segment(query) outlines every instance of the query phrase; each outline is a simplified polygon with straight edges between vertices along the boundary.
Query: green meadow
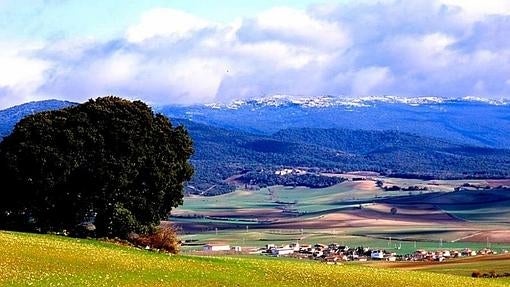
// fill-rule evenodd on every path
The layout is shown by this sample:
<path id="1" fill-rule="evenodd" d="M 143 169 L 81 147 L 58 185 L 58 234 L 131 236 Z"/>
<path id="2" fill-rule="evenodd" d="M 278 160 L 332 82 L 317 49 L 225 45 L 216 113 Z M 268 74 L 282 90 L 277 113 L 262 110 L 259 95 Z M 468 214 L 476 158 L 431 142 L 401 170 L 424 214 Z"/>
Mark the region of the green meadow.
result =
<path id="1" fill-rule="evenodd" d="M 313 261 L 290 260 L 248 256 L 226 257 L 214 257 L 160 254 L 93 240 L 76 239 L 46 235 L 39 235 L 9 232 L 0 232 L 0 286 L 7 286 L 412 286 L 508 286 L 507 281 L 487 279 L 474 279 L 463 276 L 417 271 L 412 271 L 355 265 L 329 265 Z"/>

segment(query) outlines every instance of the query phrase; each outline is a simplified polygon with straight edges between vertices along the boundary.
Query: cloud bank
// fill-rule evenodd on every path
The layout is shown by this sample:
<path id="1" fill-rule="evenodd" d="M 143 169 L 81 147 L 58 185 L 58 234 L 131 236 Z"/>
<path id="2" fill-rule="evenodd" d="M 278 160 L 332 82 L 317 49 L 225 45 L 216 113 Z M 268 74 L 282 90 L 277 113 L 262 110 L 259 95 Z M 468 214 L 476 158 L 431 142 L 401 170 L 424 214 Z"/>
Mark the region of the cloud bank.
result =
<path id="1" fill-rule="evenodd" d="M 0 40 L 0 108 L 33 100 L 53 98 L 78 101 L 109 94 L 144 100 L 154 105 L 226 102 L 236 99 L 278 94 L 307 95 L 328 95 L 352 97 L 375 95 L 462 97 L 467 96 L 480 96 L 492 98 L 510 98 L 510 2 L 505 0 L 470 1 L 436 0 L 403 1 L 399 0 L 371 1 L 364 0 L 335 5 L 314 5 L 306 11 L 283 7 L 276 7 L 250 18 L 239 19 L 228 24 L 212 22 L 178 10 L 162 8 L 145 11 L 122 35 L 106 41 L 72 38 L 38 42 Z"/>

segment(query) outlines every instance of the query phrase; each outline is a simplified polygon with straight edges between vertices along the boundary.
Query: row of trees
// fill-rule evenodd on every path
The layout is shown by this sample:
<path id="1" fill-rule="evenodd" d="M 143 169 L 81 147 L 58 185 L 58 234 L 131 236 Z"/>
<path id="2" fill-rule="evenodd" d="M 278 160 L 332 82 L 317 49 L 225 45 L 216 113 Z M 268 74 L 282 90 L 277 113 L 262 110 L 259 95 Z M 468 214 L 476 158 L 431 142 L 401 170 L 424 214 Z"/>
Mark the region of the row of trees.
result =
<path id="1" fill-rule="evenodd" d="M 31 115 L 19 122 L 12 133 L 0 143 L 0 172 L 1 178 L 0 229 L 35 230 L 43 232 L 66 230 L 77 235 L 85 227 L 96 236 L 120 237 L 125 238 L 131 233 L 148 233 L 156 227 L 172 208 L 182 204 L 184 182 L 189 181 L 194 171 L 188 160 L 193 152 L 191 139 L 183 127 L 173 127 L 167 118 L 159 114 L 154 114 L 147 105 L 139 101 L 133 102 L 114 97 L 104 97 L 69 108 Z"/>
<path id="2" fill-rule="evenodd" d="M 278 185 L 289 186 L 305 186 L 311 188 L 323 188 L 332 186 L 340 183 L 344 181 L 344 179 L 337 177 L 330 177 L 317 174 L 311 174 L 309 173 L 300 175 L 298 174 L 278 175 L 272 170 L 258 171 L 249 172 L 241 176 L 237 180 L 247 184 L 263 187 Z"/>

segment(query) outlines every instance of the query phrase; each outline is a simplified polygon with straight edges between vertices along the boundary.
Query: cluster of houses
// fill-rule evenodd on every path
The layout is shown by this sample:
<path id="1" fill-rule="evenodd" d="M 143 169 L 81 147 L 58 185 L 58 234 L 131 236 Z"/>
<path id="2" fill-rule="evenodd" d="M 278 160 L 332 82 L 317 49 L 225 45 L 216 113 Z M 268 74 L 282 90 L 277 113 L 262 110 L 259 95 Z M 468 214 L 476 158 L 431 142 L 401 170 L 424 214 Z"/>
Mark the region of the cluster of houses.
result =
<path id="1" fill-rule="evenodd" d="M 335 244 L 335 243 L 327 245 L 320 244 L 310 245 L 300 245 L 298 242 L 284 246 L 278 247 L 273 244 L 269 244 L 264 248 L 258 251 L 258 253 L 271 255 L 274 256 L 291 256 L 297 258 L 319 260 L 332 263 L 339 261 L 356 261 L 379 260 L 385 260 L 396 261 L 398 256 L 394 253 L 390 253 L 383 250 L 375 250 L 365 247 L 349 248 L 351 247 Z"/>
<path id="2" fill-rule="evenodd" d="M 303 175 L 307 174 L 307 171 L 298 169 L 289 169 L 285 168 L 287 169 L 283 169 L 275 171 L 275 175 L 285 176 L 286 175 Z"/>
<path id="3" fill-rule="evenodd" d="M 434 251 L 418 250 L 411 254 L 401 255 L 381 249 L 372 249 L 368 247 L 359 247 L 353 248 L 334 243 L 327 245 L 320 244 L 310 245 L 301 245 L 297 242 L 282 246 L 277 246 L 274 244 L 268 244 L 263 248 L 252 251 L 251 254 L 260 254 L 274 256 L 278 257 L 283 256 L 305 259 L 320 260 L 332 264 L 343 261 L 367 261 L 371 260 L 394 261 L 443 261 L 452 258 L 481 255 L 490 255 L 497 254 L 497 252 L 488 248 L 476 251 L 468 248 L 461 250 L 438 250 Z M 206 252 L 213 252 L 217 251 L 226 252 L 242 252 L 241 246 L 233 246 L 217 244 L 206 244 L 202 250 Z"/>
<path id="4" fill-rule="evenodd" d="M 467 248 L 466 248 L 462 250 L 444 250 L 432 251 L 418 250 L 412 254 L 403 256 L 403 260 L 410 261 L 437 261 L 441 262 L 447 259 L 454 258 L 464 257 L 468 256 L 487 255 L 495 255 L 498 253 L 492 249 L 486 248 L 477 251 Z"/>

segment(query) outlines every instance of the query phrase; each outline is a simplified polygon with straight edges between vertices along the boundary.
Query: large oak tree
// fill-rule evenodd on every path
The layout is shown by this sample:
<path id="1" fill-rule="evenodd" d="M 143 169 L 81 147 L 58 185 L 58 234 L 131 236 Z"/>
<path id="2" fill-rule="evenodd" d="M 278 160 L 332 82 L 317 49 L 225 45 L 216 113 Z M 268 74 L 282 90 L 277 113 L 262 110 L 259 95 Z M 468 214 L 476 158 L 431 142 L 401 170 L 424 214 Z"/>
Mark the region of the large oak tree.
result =
<path id="1" fill-rule="evenodd" d="M 126 237 L 130 232 L 147 233 L 158 224 L 172 209 L 182 203 L 184 182 L 189 180 L 194 171 L 188 161 L 193 152 L 191 140 L 183 126 L 173 127 L 165 116 L 153 113 L 147 105 L 139 101 L 132 102 L 115 97 L 104 97 L 75 106 L 55 111 L 38 113 L 27 117 L 17 124 L 13 132 L 0 143 L 0 173 L 1 179 L 0 228 L 39 230 L 43 232 L 66 230 L 77 233 L 81 224 L 95 225 L 95 236 L 113 236 Z"/>

